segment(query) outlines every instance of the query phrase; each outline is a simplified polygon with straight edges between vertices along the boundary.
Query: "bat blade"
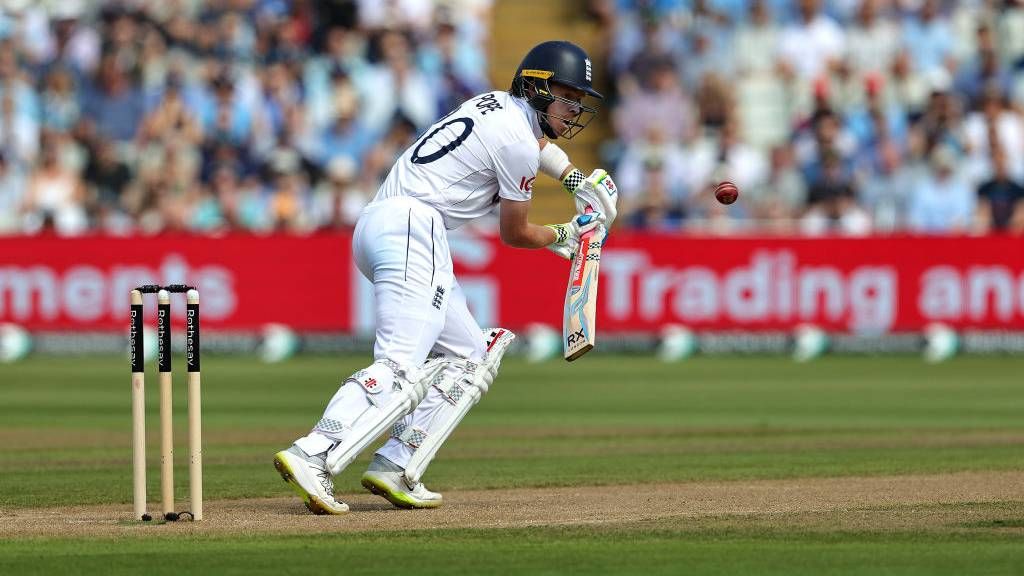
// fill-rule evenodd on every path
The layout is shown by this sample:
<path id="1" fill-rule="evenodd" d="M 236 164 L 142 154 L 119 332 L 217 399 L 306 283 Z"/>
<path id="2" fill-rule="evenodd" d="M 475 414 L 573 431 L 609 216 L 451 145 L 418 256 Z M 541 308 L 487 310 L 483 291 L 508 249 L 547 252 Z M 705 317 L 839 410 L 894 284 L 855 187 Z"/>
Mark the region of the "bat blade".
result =
<path id="1" fill-rule="evenodd" d="M 567 361 L 573 361 L 587 353 L 594 347 L 596 338 L 596 310 L 600 261 L 602 246 L 606 232 L 603 226 L 599 227 L 581 236 L 578 251 L 572 262 L 564 305 L 563 332 L 564 356 Z"/>

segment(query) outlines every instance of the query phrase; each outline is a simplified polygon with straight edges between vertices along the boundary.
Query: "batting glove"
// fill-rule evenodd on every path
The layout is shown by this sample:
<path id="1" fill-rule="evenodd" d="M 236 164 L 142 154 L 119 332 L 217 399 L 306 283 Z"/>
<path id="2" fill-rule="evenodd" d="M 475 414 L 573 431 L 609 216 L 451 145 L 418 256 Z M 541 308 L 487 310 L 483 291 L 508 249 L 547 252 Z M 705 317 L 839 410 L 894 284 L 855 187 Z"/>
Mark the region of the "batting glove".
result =
<path id="1" fill-rule="evenodd" d="M 584 213 L 585 209 L 589 206 L 605 215 L 605 226 L 610 228 L 617 215 L 617 187 L 608 173 L 602 169 L 595 169 L 589 177 L 584 178 L 582 172 L 574 170 L 562 180 L 563 187 L 573 195 L 578 213 Z"/>
<path id="2" fill-rule="evenodd" d="M 604 222 L 604 215 L 597 211 L 586 214 L 578 214 L 571 220 L 564 224 L 546 225 L 556 233 L 555 240 L 546 247 L 565 259 L 572 259 L 578 248 L 580 236 L 596 228 Z"/>

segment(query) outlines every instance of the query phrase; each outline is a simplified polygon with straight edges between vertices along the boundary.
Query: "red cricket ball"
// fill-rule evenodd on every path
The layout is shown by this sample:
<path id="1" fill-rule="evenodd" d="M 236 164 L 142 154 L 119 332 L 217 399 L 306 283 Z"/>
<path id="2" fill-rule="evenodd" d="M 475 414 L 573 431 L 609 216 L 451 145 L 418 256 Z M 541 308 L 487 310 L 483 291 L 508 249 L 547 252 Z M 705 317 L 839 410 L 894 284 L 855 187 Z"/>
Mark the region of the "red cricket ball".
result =
<path id="1" fill-rule="evenodd" d="M 733 183 L 729 181 L 723 181 L 715 188 L 715 198 L 722 204 L 728 205 L 733 203 L 737 200 L 739 193 L 737 186 Z"/>

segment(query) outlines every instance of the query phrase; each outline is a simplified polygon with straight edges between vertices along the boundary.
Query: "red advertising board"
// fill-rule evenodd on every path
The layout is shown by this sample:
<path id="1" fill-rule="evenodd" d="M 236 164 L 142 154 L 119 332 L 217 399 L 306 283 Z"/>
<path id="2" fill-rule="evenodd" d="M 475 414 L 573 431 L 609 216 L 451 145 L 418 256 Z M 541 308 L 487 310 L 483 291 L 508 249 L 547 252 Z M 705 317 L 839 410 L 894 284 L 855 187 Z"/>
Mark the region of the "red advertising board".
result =
<path id="1" fill-rule="evenodd" d="M 171 235 L 152 237 L 86 237 L 82 238 L 26 237 L 0 239 L 0 322 L 15 322 L 30 329 L 81 330 L 119 329 L 128 325 L 129 293 L 136 285 L 154 283 L 166 284 L 182 282 L 194 285 L 200 290 L 202 322 L 208 328 L 252 329 L 268 322 L 280 322 L 309 330 L 339 330 L 349 325 L 350 238 L 346 234 L 306 237 L 282 236 L 230 236 L 219 238 Z M 172 316 L 183 318 L 184 302 L 172 299 Z M 147 315 L 155 314 L 155 300 L 147 302 Z"/>
<path id="2" fill-rule="evenodd" d="M 936 320 L 958 327 L 1024 329 L 1024 240 L 1007 237 L 727 238 L 615 233 L 603 251 L 597 325 L 601 331 L 652 330 L 673 322 L 699 329 L 786 329 L 805 322 L 847 332 L 915 331 Z M 14 322 L 32 329 L 120 329 L 126 324 L 128 292 L 136 284 L 186 282 L 200 287 L 204 325 L 214 329 L 252 329 L 269 322 L 280 322 L 305 331 L 353 331 L 372 327 L 372 289 L 354 270 L 347 233 L 303 237 L 230 235 L 216 238 L 191 236 L 56 238 L 0 238 L 0 322 Z M 569 264 L 549 252 L 505 248 L 495 237 L 453 232 L 450 237 L 457 276 L 480 323 L 520 328 L 532 322 L 560 325 Z"/>

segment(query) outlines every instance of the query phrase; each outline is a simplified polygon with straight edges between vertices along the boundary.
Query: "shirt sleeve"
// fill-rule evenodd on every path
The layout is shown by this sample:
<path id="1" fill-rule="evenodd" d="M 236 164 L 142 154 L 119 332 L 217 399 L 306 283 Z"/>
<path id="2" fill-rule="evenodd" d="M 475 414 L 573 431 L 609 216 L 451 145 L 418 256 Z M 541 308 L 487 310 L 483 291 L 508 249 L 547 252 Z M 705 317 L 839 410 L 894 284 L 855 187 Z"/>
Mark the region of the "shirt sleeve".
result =
<path id="1" fill-rule="evenodd" d="M 524 140 L 501 147 L 492 154 L 495 167 L 495 172 L 499 187 L 498 193 L 499 197 L 517 201 L 526 201 L 531 199 L 533 186 L 539 166 L 540 149 L 536 140 Z"/>

